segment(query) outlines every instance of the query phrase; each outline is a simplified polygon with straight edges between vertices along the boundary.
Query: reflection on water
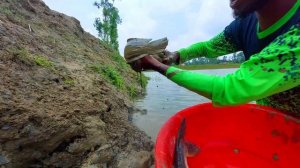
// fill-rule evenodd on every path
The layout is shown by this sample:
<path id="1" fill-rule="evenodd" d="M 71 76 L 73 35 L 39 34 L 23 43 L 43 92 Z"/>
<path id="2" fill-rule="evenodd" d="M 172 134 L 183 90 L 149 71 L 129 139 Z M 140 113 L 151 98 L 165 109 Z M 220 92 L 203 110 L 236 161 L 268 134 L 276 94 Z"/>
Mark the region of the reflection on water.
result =
<path id="1" fill-rule="evenodd" d="M 145 131 L 148 135 L 152 137 L 153 141 L 155 141 L 158 132 L 160 128 L 167 119 L 171 116 L 177 112 L 190 106 L 195 105 L 201 103 L 208 102 L 211 101 L 197 94 L 187 90 L 177 85 L 158 73 L 154 72 L 147 72 L 144 74 L 150 78 L 147 88 L 147 94 L 144 99 L 138 100 L 135 105 L 139 108 L 147 110 L 147 114 L 143 115 L 138 113 L 133 115 L 133 122 L 141 129 Z M 220 75 L 225 75 L 231 73 L 235 71 L 235 69 L 219 69 L 217 70 L 202 70 L 196 71 L 202 73 Z"/>

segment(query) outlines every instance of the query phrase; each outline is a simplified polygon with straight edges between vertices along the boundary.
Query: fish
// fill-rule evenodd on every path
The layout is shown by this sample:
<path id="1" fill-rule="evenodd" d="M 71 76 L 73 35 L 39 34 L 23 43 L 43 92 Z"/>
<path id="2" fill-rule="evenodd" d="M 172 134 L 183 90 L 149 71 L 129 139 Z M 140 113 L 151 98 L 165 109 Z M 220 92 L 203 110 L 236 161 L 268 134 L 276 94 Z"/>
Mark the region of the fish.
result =
<path id="1" fill-rule="evenodd" d="M 186 127 L 186 120 L 184 117 L 180 125 L 180 126 L 176 140 L 174 155 L 173 168 L 189 168 L 187 161 L 187 157 L 194 157 L 200 152 L 200 148 L 198 147 L 194 144 L 190 142 L 185 141 L 184 138 Z"/>

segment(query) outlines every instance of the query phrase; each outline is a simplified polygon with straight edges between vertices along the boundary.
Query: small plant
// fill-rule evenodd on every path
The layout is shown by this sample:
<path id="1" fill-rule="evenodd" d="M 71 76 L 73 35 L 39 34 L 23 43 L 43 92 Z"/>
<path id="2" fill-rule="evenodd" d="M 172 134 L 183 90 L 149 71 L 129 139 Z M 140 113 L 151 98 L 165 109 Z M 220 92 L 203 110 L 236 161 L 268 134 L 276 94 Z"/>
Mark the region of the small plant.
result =
<path id="1" fill-rule="evenodd" d="M 101 65 L 92 65 L 88 67 L 92 70 L 92 71 L 96 73 L 101 74 L 102 70 Z"/>
<path id="2" fill-rule="evenodd" d="M 72 79 L 66 79 L 62 81 L 64 82 L 64 84 L 72 86 L 75 86 L 75 81 Z"/>
<path id="3" fill-rule="evenodd" d="M 10 52 L 12 52 L 13 55 L 16 60 L 20 61 L 20 62 L 29 66 L 33 66 L 34 65 L 34 61 L 33 56 L 24 48 L 20 48 L 22 49 L 11 49 Z"/>
<path id="4" fill-rule="evenodd" d="M 42 56 L 38 55 L 34 57 L 35 63 L 40 66 L 43 67 L 48 68 L 52 68 L 54 65 L 54 63 L 50 61 L 46 58 Z"/>
<path id="5" fill-rule="evenodd" d="M 9 16 L 13 15 L 13 12 L 7 7 L 4 7 L 0 8 L 0 13 L 2 13 Z"/>
<path id="6" fill-rule="evenodd" d="M 147 77 L 142 73 L 140 75 L 139 81 L 140 80 L 139 82 L 141 83 L 141 87 L 144 89 L 146 89 L 146 87 L 148 83 L 149 78 Z"/>
<path id="7" fill-rule="evenodd" d="M 91 65 L 93 66 L 90 66 L 90 69 L 95 72 L 99 74 L 102 74 L 105 78 L 119 89 L 123 90 L 125 87 L 124 80 L 120 74 L 114 67 L 110 66 L 95 65 Z"/>
<path id="8" fill-rule="evenodd" d="M 12 52 L 13 55 L 15 60 L 20 62 L 28 66 L 32 66 L 37 65 L 45 68 L 54 69 L 54 63 L 49 60 L 46 58 L 40 55 L 33 55 L 30 53 L 24 48 L 19 48 L 21 49 L 11 49 L 10 52 Z"/>
<path id="9" fill-rule="evenodd" d="M 123 70 L 127 68 L 128 67 L 130 66 L 125 62 L 125 61 L 123 57 L 117 52 L 113 52 L 112 56 L 111 54 L 112 60 L 116 63 L 117 63 L 118 66 L 120 70 Z"/>
<path id="10" fill-rule="evenodd" d="M 102 71 L 105 76 L 109 78 L 108 79 L 112 82 L 113 86 L 114 84 L 118 89 L 122 89 L 120 90 L 124 89 L 124 80 L 121 76 L 119 72 L 114 69 L 113 67 L 109 66 L 102 68 Z"/>
<path id="11" fill-rule="evenodd" d="M 14 15 L 15 19 L 17 22 L 21 22 L 24 21 L 25 18 L 23 18 L 25 17 L 18 13 Z"/>
<path id="12" fill-rule="evenodd" d="M 9 19 L 10 21 L 17 22 L 21 23 L 21 22 L 25 20 L 25 17 L 20 13 L 14 9 L 8 8 L 10 7 L 0 7 L 0 14 L 2 14 L 6 15 Z"/>
<path id="13" fill-rule="evenodd" d="M 128 86 L 127 88 L 129 96 L 132 98 L 136 98 L 138 96 L 138 92 L 136 87 L 132 86 Z"/>
<path id="14" fill-rule="evenodd" d="M 96 64 L 89 66 L 89 69 L 96 73 L 101 75 L 109 82 L 115 86 L 116 86 L 116 88 L 128 94 L 130 98 L 134 99 L 135 98 L 139 95 L 139 83 L 142 88 L 142 89 L 146 89 L 146 88 L 149 78 L 147 77 L 143 74 L 139 74 L 136 78 L 136 82 L 130 83 L 125 82 L 125 81 L 120 72 L 114 67 L 110 65 L 105 65 Z"/>

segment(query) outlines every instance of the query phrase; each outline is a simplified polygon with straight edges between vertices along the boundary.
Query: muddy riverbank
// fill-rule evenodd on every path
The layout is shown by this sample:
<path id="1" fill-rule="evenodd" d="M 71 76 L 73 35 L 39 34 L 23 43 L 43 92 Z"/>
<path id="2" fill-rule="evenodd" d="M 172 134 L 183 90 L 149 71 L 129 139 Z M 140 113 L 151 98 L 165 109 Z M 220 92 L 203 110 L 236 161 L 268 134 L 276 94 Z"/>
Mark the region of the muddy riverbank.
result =
<path id="1" fill-rule="evenodd" d="M 21 167 L 118 167 L 149 167 L 153 162 L 152 152 L 153 144 L 148 136 L 130 123 L 130 110 L 133 105 L 130 96 L 140 94 L 142 90 L 139 78 L 126 64 L 123 59 L 104 45 L 96 38 L 84 31 L 76 19 L 51 10 L 40 0 L 2 0 L 0 4 L 0 117 L 0 167 L 16 168 Z M 115 80 L 119 82 L 117 86 Z"/>

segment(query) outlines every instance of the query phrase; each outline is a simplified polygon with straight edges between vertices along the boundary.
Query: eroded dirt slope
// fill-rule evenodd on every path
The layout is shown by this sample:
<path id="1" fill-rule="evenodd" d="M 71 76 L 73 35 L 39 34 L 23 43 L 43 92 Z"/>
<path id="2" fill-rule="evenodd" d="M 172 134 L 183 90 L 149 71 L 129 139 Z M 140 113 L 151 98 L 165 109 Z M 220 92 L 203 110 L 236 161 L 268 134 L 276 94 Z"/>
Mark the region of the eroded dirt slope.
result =
<path id="1" fill-rule="evenodd" d="M 125 64 L 123 60 L 97 39 L 84 31 L 76 19 L 51 10 L 40 0 L 1 0 L 0 5 L 0 144 L 0 167 L 126 167 L 148 167 L 152 162 L 151 150 L 152 144 L 150 139 L 129 122 L 132 104 L 128 95 L 134 95 L 142 91 L 137 75 Z M 106 69 L 111 69 L 107 73 Z"/>

